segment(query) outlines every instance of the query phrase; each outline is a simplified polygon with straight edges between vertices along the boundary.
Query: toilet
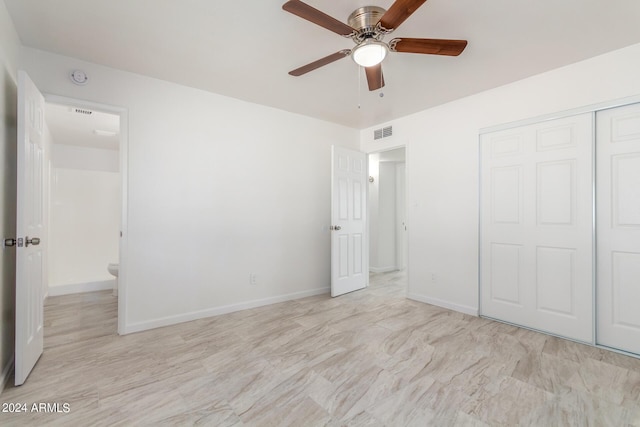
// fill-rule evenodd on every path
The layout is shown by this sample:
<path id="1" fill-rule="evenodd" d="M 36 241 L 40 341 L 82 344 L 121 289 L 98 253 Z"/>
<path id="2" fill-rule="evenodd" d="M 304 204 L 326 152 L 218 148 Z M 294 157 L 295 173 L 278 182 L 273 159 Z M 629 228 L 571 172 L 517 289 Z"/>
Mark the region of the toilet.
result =
<path id="1" fill-rule="evenodd" d="M 118 295 L 118 282 L 119 268 L 119 264 L 117 263 L 109 263 L 107 267 L 108 272 L 115 277 L 115 281 L 113 291 L 113 295 L 116 296 Z"/>

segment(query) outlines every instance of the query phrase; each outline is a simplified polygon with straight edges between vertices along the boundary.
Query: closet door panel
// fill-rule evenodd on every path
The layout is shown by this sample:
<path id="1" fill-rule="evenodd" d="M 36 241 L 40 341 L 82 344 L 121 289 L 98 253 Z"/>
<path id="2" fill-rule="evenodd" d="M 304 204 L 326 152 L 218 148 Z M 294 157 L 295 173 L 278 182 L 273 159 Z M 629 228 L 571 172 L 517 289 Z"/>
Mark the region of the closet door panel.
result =
<path id="1" fill-rule="evenodd" d="M 481 234 L 480 255 L 481 277 L 481 315 L 586 342 L 593 342 L 592 209 L 593 178 L 592 171 L 593 122 L 592 113 L 575 116 L 481 135 Z"/>
<path id="2" fill-rule="evenodd" d="M 597 177 L 597 200 L 596 204 L 597 230 L 597 269 L 598 273 L 597 298 L 597 343 L 602 345 L 640 354 L 640 133 L 640 104 L 632 105 L 598 112 L 597 117 L 596 169 Z"/>

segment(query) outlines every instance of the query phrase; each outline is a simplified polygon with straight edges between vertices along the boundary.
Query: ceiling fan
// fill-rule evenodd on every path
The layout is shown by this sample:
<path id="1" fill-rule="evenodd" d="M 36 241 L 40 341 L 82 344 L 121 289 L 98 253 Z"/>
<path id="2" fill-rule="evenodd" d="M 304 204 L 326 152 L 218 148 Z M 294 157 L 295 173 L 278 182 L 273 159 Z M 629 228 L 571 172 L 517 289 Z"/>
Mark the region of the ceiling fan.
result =
<path id="1" fill-rule="evenodd" d="M 388 10 L 375 6 L 367 6 L 356 9 L 348 18 L 348 25 L 298 0 L 289 0 L 282 6 L 284 10 L 347 38 L 351 38 L 357 45 L 352 49 L 345 49 L 298 68 L 288 73 L 293 76 L 299 76 L 350 55 L 357 64 L 364 67 L 370 92 L 384 87 L 384 80 L 381 63 L 389 51 L 395 52 L 457 56 L 464 50 L 467 44 L 466 40 L 433 39 L 415 38 L 395 38 L 387 43 L 382 41 L 384 36 L 392 32 L 422 5 L 427 0 L 396 0 Z"/>

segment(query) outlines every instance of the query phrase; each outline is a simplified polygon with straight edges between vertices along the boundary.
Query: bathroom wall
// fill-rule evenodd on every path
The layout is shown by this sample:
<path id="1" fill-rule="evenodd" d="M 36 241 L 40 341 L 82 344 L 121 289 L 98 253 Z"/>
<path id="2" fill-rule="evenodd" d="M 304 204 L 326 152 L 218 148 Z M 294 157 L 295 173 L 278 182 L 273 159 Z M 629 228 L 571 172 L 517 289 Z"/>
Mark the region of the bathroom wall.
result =
<path id="1" fill-rule="evenodd" d="M 17 82 L 17 68 L 19 45 L 19 40 L 5 6 L 4 2 L 0 2 L 0 239 L 16 237 L 16 178 Z M 14 349 L 15 313 L 15 248 L 3 248 L 0 243 L 0 392 L 10 374 L 10 370 L 13 364 Z"/>
<path id="2" fill-rule="evenodd" d="M 65 145 L 55 142 L 52 151 L 49 260 L 49 296 L 111 288 L 115 279 L 107 271 L 107 263 L 118 262 L 118 253 L 120 222 L 120 180 L 118 160 L 118 151 Z"/>

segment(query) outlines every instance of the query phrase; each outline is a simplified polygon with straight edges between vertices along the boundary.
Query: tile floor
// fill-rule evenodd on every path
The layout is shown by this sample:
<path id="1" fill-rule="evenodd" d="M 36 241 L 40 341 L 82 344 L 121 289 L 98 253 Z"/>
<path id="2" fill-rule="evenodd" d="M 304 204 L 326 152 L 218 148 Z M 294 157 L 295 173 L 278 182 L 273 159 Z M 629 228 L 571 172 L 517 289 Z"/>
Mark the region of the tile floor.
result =
<path id="1" fill-rule="evenodd" d="M 497 426 L 529 425 L 542 426 L 640 426 L 640 360 L 499 323 L 408 300 L 403 273 L 373 274 L 370 288 L 336 298 L 321 295 L 124 336 L 116 335 L 116 300 L 108 291 L 48 298 L 45 309 L 45 351 L 25 385 L 18 387 L 8 386 L 0 396 L 0 403 L 69 403 L 69 413 L 0 413 L 0 425 L 123 426 L 133 425 L 174 426 L 202 425 L 219 426 Z"/>

